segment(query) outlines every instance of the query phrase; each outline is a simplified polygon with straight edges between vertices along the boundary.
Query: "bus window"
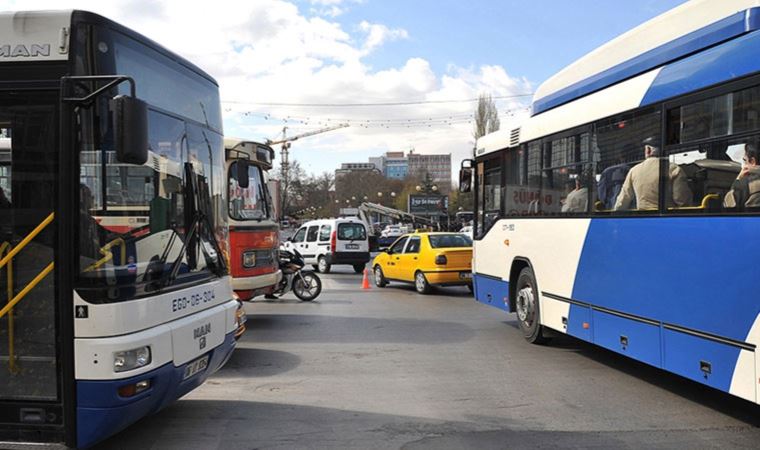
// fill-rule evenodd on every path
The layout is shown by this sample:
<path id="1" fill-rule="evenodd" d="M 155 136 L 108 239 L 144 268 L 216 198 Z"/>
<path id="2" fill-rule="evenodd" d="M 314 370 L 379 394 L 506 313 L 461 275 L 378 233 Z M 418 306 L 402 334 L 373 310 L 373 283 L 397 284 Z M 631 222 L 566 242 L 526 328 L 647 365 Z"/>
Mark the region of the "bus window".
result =
<path id="1" fill-rule="evenodd" d="M 648 109 L 646 110 L 614 117 L 597 122 L 594 129 L 596 146 L 594 150 L 596 166 L 594 175 L 597 185 L 597 196 L 594 202 L 594 210 L 598 212 L 627 211 L 655 212 L 658 208 L 659 186 L 659 173 L 657 159 L 645 164 L 652 165 L 655 169 L 645 171 L 649 179 L 639 182 L 647 185 L 645 197 L 638 198 L 629 190 L 620 196 L 630 169 L 646 160 L 643 141 L 650 137 L 660 138 L 661 116 L 659 109 Z M 661 151 L 661 143 L 655 142 L 655 146 Z M 643 195 L 640 190 L 639 195 Z"/>
<path id="2" fill-rule="evenodd" d="M 260 167 L 250 164 L 248 171 L 249 184 L 247 188 L 240 188 L 233 176 L 239 163 L 236 161 L 231 164 L 229 172 L 229 206 L 230 216 L 234 219 L 238 220 L 253 219 L 262 219 L 267 217 L 267 211 L 265 197 L 265 189 L 262 175 Z"/>
<path id="3" fill-rule="evenodd" d="M 476 234 L 480 237 L 484 236 L 493 225 L 499 218 L 503 199 L 502 198 L 501 176 L 502 170 L 500 156 L 484 162 L 479 163 L 477 167 L 478 186 L 479 188 L 478 196 Z"/>

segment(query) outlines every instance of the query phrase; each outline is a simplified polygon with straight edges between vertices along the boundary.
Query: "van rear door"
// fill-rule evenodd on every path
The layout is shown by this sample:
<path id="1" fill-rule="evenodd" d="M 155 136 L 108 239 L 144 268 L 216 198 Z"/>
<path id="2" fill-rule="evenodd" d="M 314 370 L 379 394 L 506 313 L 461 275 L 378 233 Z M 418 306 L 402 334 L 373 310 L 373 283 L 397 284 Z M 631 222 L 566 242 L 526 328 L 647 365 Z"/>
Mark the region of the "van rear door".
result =
<path id="1" fill-rule="evenodd" d="M 345 252 L 368 252 L 369 248 L 366 229 L 362 223 L 356 222 L 342 222 L 337 224 L 337 246 L 336 251 Z"/>

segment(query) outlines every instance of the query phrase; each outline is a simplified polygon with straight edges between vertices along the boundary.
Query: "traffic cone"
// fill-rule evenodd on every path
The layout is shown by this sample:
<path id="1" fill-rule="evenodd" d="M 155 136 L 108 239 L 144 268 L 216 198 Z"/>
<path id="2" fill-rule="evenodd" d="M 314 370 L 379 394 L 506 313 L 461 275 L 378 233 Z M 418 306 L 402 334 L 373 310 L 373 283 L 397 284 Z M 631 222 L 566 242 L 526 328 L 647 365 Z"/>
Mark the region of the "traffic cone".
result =
<path id="1" fill-rule="evenodd" d="M 370 289 L 370 287 L 368 275 L 369 272 L 367 268 L 365 268 L 363 274 L 362 289 Z"/>

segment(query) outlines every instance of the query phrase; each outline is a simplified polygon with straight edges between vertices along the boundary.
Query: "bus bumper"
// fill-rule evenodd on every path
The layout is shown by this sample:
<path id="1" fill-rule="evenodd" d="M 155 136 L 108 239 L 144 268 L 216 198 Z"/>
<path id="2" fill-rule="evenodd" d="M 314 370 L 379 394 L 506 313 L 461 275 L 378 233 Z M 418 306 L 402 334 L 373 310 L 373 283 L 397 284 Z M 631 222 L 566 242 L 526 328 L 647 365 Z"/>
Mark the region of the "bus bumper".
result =
<path id="1" fill-rule="evenodd" d="M 192 362 L 175 367 L 171 362 L 153 370 L 127 379 L 103 381 L 77 381 L 77 447 L 87 448 L 125 428 L 143 417 L 158 411 L 199 386 L 212 374 L 221 368 L 230 357 L 235 347 L 235 331 L 225 335 L 223 343 L 207 353 L 209 357 L 207 368 L 183 381 L 186 366 Z M 150 380 L 150 388 L 132 397 L 126 398 L 120 396 L 117 391 L 120 387 L 133 384 L 145 380 Z"/>
<path id="2" fill-rule="evenodd" d="M 276 285 L 282 278 L 282 270 L 278 270 L 272 273 L 252 276 L 240 277 L 232 277 L 232 284 L 233 290 L 238 291 L 255 290 Z"/>

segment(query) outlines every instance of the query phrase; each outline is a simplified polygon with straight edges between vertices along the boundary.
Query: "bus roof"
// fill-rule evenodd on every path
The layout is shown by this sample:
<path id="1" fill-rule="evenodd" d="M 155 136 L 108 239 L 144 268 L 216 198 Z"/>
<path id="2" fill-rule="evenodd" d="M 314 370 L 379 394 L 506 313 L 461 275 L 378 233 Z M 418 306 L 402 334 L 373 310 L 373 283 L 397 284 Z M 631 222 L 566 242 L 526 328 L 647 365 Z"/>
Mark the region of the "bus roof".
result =
<path id="1" fill-rule="evenodd" d="M 598 120 L 631 110 L 720 81 L 708 77 L 700 78 L 705 65 L 714 64 L 717 59 L 699 56 L 704 53 L 719 49 L 760 28 L 760 0 L 692 0 L 641 25 L 603 45 L 570 65 L 539 86 L 534 96 L 532 116 L 479 139 L 476 144 L 476 156 L 480 156 Z M 695 78 L 679 84 L 678 89 L 664 89 L 658 82 L 679 72 L 692 74 Z M 724 77 L 733 78 L 743 75 L 729 71 Z"/>
<path id="2" fill-rule="evenodd" d="M 535 92 L 533 102 L 533 114 L 538 114 L 576 99 L 643 73 L 654 68 L 704 49 L 757 28 L 760 12 L 754 8 L 760 7 L 760 0 L 692 0 L 646 22 L 608 42 L 574 62 L 541 84 Z"/>
<path id="3" fill-rule="evenodd" d="M 226 152 L 226 156 L 228 160 L 236 159 L 240 158 L 240 154 L 245 155 L 246 159 L 253 163 L 263 166 L 267 170 L 271 169 L 274 156 L 274 151 L 269 145 L 255 141 L 232 137 L 224 137 L 224 145 Z"/>
<path id="4" fill-rule="evenodd" d="M 0 12 L 0 56 L 0 62 L 66 60 L 69 56 L 70 25 L 80 23 L 89 23 L 108 27 L 147 45 L 218 86 L 214 78 L 194 64 L 158 43 L 114 21 L 92 12 L 80 10 L 42 10 L 40 11 L 8 11 Z"/>

